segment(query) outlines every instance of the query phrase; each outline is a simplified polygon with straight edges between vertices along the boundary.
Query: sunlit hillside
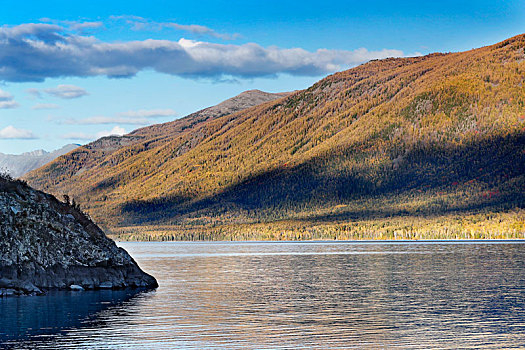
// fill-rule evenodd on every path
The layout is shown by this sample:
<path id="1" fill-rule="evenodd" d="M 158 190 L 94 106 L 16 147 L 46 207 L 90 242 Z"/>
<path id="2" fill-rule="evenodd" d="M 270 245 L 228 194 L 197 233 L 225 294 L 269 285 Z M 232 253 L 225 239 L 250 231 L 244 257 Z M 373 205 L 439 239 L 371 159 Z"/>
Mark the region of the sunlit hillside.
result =
<path id="1" fill-rule="evenodd" d="M 254 107 L 212 118 L 183 119 L 174 125 L 140 130 L 121 138 L 106 138 L 63 156 L 25 177 L 32 186 L 59 195 L 68 193 L 98 222 L 123 239 L 250 239 L 453 238 L 524 238 L 525 223 L 525 34 L 491 46 L 465 52 L 373 61 L 352 69 L 331 75 L 308 88 L 277 99 L 271 98 Z"/>

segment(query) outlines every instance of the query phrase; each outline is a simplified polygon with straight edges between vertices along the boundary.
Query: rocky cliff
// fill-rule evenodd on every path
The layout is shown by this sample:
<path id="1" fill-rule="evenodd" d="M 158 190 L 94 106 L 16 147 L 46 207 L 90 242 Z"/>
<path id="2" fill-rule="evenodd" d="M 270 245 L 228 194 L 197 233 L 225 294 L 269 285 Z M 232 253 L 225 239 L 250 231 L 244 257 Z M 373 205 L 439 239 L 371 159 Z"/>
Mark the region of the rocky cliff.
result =
<path id="1" fill-rule="evenodd" d="M 21 181 L 14 181 L 5 176 L 0 176 L 0 296 L 15 294 L 39 294 L 50 289 L 115 289 L 129 287 L 157 287 L 157 282 L 153 277 L 143 272 L 127 252 L 119 247 L 73 203 L 65 203 L 48 194 L 34 190 Z"/>

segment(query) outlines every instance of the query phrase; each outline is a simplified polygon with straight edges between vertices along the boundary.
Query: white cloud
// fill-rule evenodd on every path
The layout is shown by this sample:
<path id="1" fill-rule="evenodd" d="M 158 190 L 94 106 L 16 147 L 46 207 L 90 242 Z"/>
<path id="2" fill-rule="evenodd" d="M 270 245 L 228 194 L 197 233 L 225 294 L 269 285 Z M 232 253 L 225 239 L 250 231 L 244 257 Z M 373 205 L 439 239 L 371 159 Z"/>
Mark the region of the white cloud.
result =
<path id="1" fill-rule="evenodd" d="M 55 88 L 44 89 L 45 92 L 56 97 L 64 99 L 71 99 L 78 98 L 83 96 L 88 95 L 88 92 L 82 88 L 74 85 L 59 85 Z"/>
<path id="2" fill-rule="evenodd" d="M 101 116 L 95 116 L 81 119 L 66 119 L 60 123 L 66 124 L 79 125 L 86 125 L 109 124 L 116 124 L 114 123 L 123 124 L 127 124 L 144 125 L 150 122 L 147 118 L 121 117 L 117 116 L 113 117 Z"/>
<path id="3" fill-rule="evenodd" d="M 5 91 L 1 90 L 0 91 L 0 101 L 9 101 L 13 99 L 13 96 L 9 93 Z"/>
<path id="4" fill-rule="evenodd" d="M 238 45 L 229 45 L 182 39 L 178 41 L 148 39 L 143 41 L 109 42 L 102 41 L 93 36 L 86 36 L 68 33 L 64 27 L 42 23 L 0 27 L 0 80 L 9 81 L 40 81 L 54 77 L 82 77 L 103 75 L 116 78 L 131 77 L 143 70 L 152 70 L 162 73 L 189 78 L 226 78 L 231 77 L 250 78 L 260 76 L 274 76 L 282 73 L 303 76 L 315 76 L 322 75 L 363 63 L 369 60 L 403 55 L 403 51 L 387 49 L 372 52 L 364 48 L 351 51 L 321 49 L 314 51 L 309 51 L 299 48 L 264 47 L 254 43 Z"/>
<path id="5" fill-rule="evenodd" d="M 146 30 L 159 30 L 161 27 L 159 23 L 155 22 L 139 16 L 129 15 L 120 15 L 116 16 L 114 15 L 109 17 L 110 20 L 117 21 L 123 21 L 130 26 L 131 30 L 137 31 Z"/>
<path id="6" fill-rule="evenodd" d="M 55 104 L 51 104 L 44 103 L 40 104 L 37 104 L 32 107 L 33 110 L 41 110 L 56 109 L 60 108 L 60 106 Z"/>
<path id="7" fill-rule="evenodd" d="M 34 139 L 38 138 L 32 131 L 23 129 L 18 129 L 10 125 L 1 130 L 0 131 L 0 139 Z"/>
<path id="8" fill-rule="evenodd" d="M 0 109 L 6 109 L 15 108 L 19 107 L 19 104 L 15 101 L 13 96 L 9 93 L 0 89 Z"/>
<path id="9" fill-rule="evenodd" d="M 30 88 L 25 90 L 33 99 L 36 98 L 41 98 L 42 96 L 40 90 L 36 88 Z"/>
<path id="10" fill-rule="evenodd" d="M 75 140 L 91 140 L 95 139 L 96 136 L 94 135 L 81 132 L 72 132 L 62 135 L 63 140 L 64 139 Z"/>
<path id="11" fill-rule="evenodd" d="M 119 116 L 136 118 L 151 118 L 166 117 L 175 116 L 178 114 L 172 109 L 153 109 L 149 110 L 143 109 L 139 109 L 141 110 L 132 110 L 125 112 L 120 113 L 118 114 Z"/>
<path id="12" fill-rule="evenodd" d="M 103 27 L 105 25 L 100 21 L 77 21 L 61 20 L 57 20 L 49 18 L 41 18 L 40 21 L 50 23 L 57 25 L 64 26 L 73 31 L 84 32 L 90 29 L 95 29 Z"/>
<path id="13" fill-rule="evenodd" d="M 19 105 L 16 101 L 12 100 L 14 101 L 0 101 L 0 109 L 10 109 L 19 107 Z"/>
<path id="14" fill-rule="evenodd" d="M 115 116 L 95 116 L 82 119 L 67 119 L 60 122 L 64 124 L 82 125 L 103 124 L 120 124 L 143 125 L 151 124 L 152 119 L 166 117 L 173 117 L 178 114 L 172 109 L 154 109 L 150 110 L 142 109 L 140 110 L 132 110 L 125 112 L 119 113 Z"/>
<path id="15" fill-rule="evenodd" d="M 187 31 L 199 35 L 208 35 L 217 38 L 225 40 L 233 40 L 238 38 L 241 36 L 238 34 L 231 34 L 219 33 L 212 29 L 208 27 L 200 25 L 193 24 L 189 25 L 184 25 L 176 23 L 162 23 L 161 26 L 167 27 L 179 30 Z"/>
<path id="16" fill-rule="evenodd" d="M 159 31 L 164 28 L 169 28 L 188 32 L 196 35 L 203 36 L 205 35 L 224 40 L 233 40 L 237 39 L 241 36 L 236 33 L 234 34 L 220 33 L 204 25 L 192 24 L 187 25 L 171 22 L 158 22 L 142 17 L 130 15 L 121 15 L 119 16 L 110 16 L 110 19 L 114 21 L 122 21 L 129 25 L 131 30 L 138 31 Z"/>
<path id="17" fill-rule="evenodd" d="M 103 23 L 99 21 L 93 22 L 73 22 L 69 21 L 70 28 L 74 30 L 85 31 L 83 30 L 89 29 L 93 29 L 103 27 Z"/>
<path id="18" fill-rule="evenodd" d="M 126 130 L 123 128 L 118 126 L 114 126 L 112 130 L 108 131 L 104 130 L 104 131 L 99 132 L 96 134 L 97 138 L 99 138 L 107 136 L 121 136 L 125 134 L 126 134 Z"/>
<path id="19" fill-rule="evenodd" d="M 109 130 L 103 130 L 95 134 L 89 134 L 81 132 L 76 132 L 68 133 L 62 136 L 63 139 L 78 140 L 93 140 L 108 136 L 121 136 L 127 133 L 124 128 L 117 126 L 116 125 L 113 129 Z"/>

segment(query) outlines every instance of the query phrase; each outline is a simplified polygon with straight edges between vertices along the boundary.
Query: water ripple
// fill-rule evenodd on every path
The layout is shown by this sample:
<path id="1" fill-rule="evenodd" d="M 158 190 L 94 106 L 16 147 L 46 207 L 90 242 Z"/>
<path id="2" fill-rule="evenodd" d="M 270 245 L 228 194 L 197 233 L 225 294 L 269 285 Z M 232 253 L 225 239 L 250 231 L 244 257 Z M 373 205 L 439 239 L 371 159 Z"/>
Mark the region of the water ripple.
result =
<path id="1" fill-rule="evenodd" d="M 4 346 L 19 349 L 219 349 L 366 349 L 389 348 L 395 349 L 524 348 L 525 341 L 525 244 L 519 242 L 488 244 L 478 242 L 388 243 L 228 243 L 122 243 L 143 268 L 157 277 L 160 287 L 155 291 L 136 294 L 83 294 L 80 311 L 76 294 L 48 296 L 33 302 L 0 300 L 0 312 L 11 317 L 2 319 L 0 339 L 4 339 Z"/>

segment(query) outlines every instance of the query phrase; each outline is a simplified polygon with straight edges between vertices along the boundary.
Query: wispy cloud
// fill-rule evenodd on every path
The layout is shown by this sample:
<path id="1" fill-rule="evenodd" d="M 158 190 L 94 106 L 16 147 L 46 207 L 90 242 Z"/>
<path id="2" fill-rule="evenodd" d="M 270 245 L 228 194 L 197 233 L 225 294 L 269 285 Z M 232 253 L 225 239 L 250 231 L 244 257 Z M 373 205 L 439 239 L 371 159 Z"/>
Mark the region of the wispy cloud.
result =
<path id="1" fill-rule="evenodd" d="M 57 20 L 49 18 L 41 18 L 40 21 L 43 22 L 50 23 L 62 26 L 69 30 L 84 33 L 88 30 L 100 28 L 104 26 L 103 22 L 99 21 L 79 21 L 61 20 Z"/>
<path id="2" fill-rule="evenodd" d="M 126 134 L 126 130 L 120 126 L 116 126 L 109 130 L 103 130 L 95 134 L 91 134 L 80 132 L 76 132 L 68 133 L 62 136 L 63 139 L 74 140 L 82 140 L 86 141 L 93 140 L 103 137 L 108 136 L 121 136 Z"/>
<path id="3" fill-rule="evenodd" d="M 132 110 L 124 112 L 118 114 L 119 116 L 137 118 L 150 118 L 169 117 L 176 116 L 177 112 L 172 109 L 141 109 L 139 110 Z"/>
<path id="4" fill-rule="evenodd" d="M 16 128 L 11 125 L 0 130 L 0 139 L 34 139 L 38 138 L 33 132 L 29 130 L 21 129 Z"/>
<path id="5" fill-rule="evenodd" d="M 71 99 L 78 98 L 89 94 L 85 89 L 74 85 L 59 85 L 55 88 L 44 89 L 44 92 L 59 98 L 66 99 Z"/>
<path id="6" fill-rule="evenodd" d="M 0 91 L 0 109 L 8 109 L 15 108 L 19 107 L 19 105 L 14 99 L 13 95 L 5 91 L 1 90 Z"/>
<path id="7" fill-rule="evenodd" d="M 120 124 L 143 125 L 151 124 L 153 118 L 173 117 L 178 114 L 172 109 L 154 109 L 150 110 L 142 109 L 140 110 L 132 110 L 125 112 L 119 113 L 114 116 L 96 116 L 80 119 L 66 119 L 59 122 L 63 124 L 84 125 L 111 124 Z"/>
<path id="8" fill-rule="evenodd" d="M 372 52 L 364 48 L 351 51 L 321 49 L 314 51 L 308 51 L 301 48 L 292 48 L 264 47 L 254 43 L 238 45 L 229 45 L 182 39 L 178 41 L 148 39 L 141 41 L 115 42 L 104 42 L 92 36 L 71 34 L 62 27 L 52 24 L 39 23 L 35 24 L 24 24 L 12 27 L 5 26 L 0 28 L 0 80 L 9 81 L 40 81 L 54 77 L 82 77 L 102 75 L 115 78 L 131 77 L 143 70 L 151 69 L 158 72 L 188 78 L 248 78 L 264 76 L 274 76 L 282 73 L 300 76 L 318 76 L 360 64 L 369 60 L 403 55 L 403 51 L 387 49 Z"/>
<path id="9" fill-rule="evenodd" d="M 132 15 L 114 15 L 109 17 L 110 20 L 115 21 L 122 21 L 128 25 L 130 29 L 135 31 L 148 30 L 161 30 L 161 25 L 157 22 L 147 19 L 143 17 Z"/>
<path id="10" fill-rule="evenodd" d="M 30 88 L 25 90 L 33 99 L 36 98 L 41 98 L 42 96 L 42 95 L 39 89 L 35 88 Z"/>
<path id="11" fill-rule="evenodd" d="M 90 117 L 81 119 L 67 119 L 62 122 L 63 124 L 80 125 L 87 125 L 110 124 L 122 124 L 145 125 L 151 122 L 146 118 L 121 117 L 117 116 L 112 117 L 104 116 L 94 116 Z"/>
<path id="12" fill-rule="evenodd" d="M 16 101 L 12 100 L 10 101 L 0 101 L 0 109 L 11 109 L 19 107 L 19 105 Z"/>
<path id="13" fill-rule="evenodd" d="M 5 101 L 12 100 L 13 98 L 13 97 L 9 92 L 2 90 L 0 90 L 0 101 Z"/>
<path id="14" fill-rule="evenodd" d="M 77 30 L 84 31 L 87 29 L 92 29 L 99 28 L 103 27 L 103 23 L 99 21 L 97 22 L 69 22 L 70 24 L 70 28 L 74 29 L 72 30 Z"/>
<path id="15" fill-rule="evenodd" d="M 93 134 L 89 134 L 81 132 L 72 132 L 70 133 L 69 133 L 62 135 L 62 139 L 75 140 L 91 140 L 95 139 L 96 136 Z"/>
<path id="16" fill-rule="evenodd" d="M 235 33 L 236 34 L 219 33 L 212 29 L 208 27 L 201 25 L 193 24 L 189 25 L 185 25 L 176 23 L 162 23 L 163 27 L 173 28 L 173 29 L 185 31 L 198 35 L 208 35 L 217 38 L 225 40 L 234 40 L 239 38 L 241 34 Z"/>
<path id="17" fill-rule="evenodd" d="M 41 103 L 43 104 L 37 104 L 32 107 L 33 110 L 43 110 L 56 109 L 60 108 L 60 106 L 55 104 L 45 103 Z"/>
<path id="18" fill-rule="evenodd" d="M 124 22 L 132 31 L 159 31 L 165 28 L 173 29 L 187 32 L 199 36 L 208 36 L 224 40 L 234 40 L 242 37 L 237 33 L 231 34 L 218 32 L 215 30 L 206 26 L 197 24 L 183 24 L 172 22 L 159 22 L 143 17 L 131 15 L 119 15 L 117 16 L 110 16 L 110 20 Z"/>
<path id="19" fill-rule="evenodd" d="M 61 84 L 56 87 L 52 88 L 43 89 L 31 88 L 24 90 L 33 98 L 43 98 L 42 93 L 44 92 L 48 94 L 59 98 L 66 99 L 70 99 L 79 98 L 83 96 L 89 95 L 89 93 L 84 89 L 80 87 L 73 85 L 69 85 Z"/>

